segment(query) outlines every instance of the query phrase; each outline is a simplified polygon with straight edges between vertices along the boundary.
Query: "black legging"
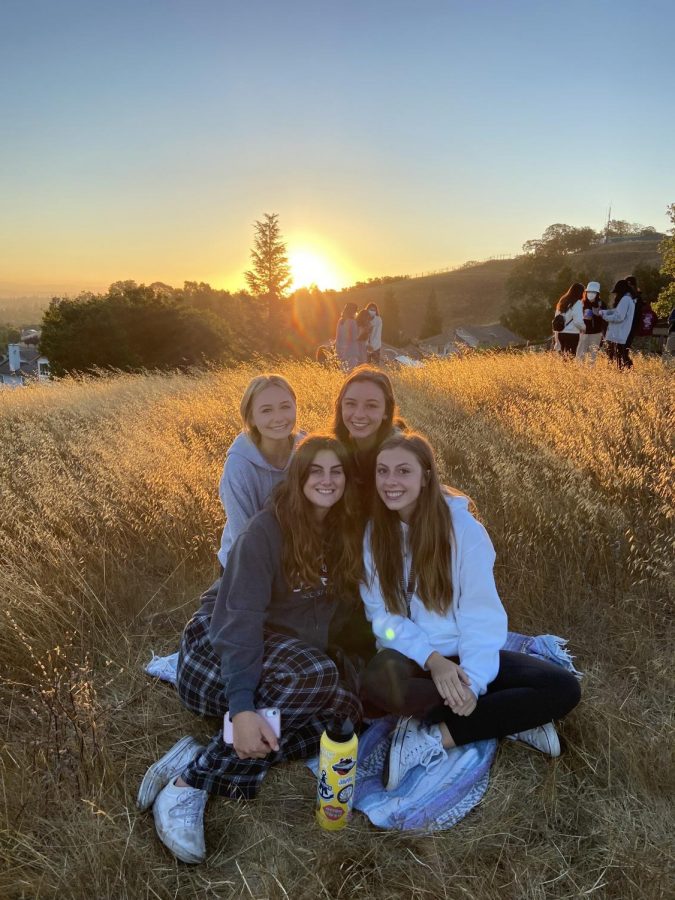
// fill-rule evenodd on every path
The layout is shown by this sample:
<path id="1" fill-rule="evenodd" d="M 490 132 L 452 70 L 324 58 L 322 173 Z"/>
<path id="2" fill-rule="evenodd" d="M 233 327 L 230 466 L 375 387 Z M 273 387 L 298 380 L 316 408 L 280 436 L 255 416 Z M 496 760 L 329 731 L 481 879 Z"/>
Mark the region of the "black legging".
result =
<path id="1" fill-rule="evenodd" d="M 428 672 L 397 651 L 387 649 L 379 652 L 368 665 L 364 680 L 364 689 L 367 700 L 382 710 L 402 716 L 413 716 L 429 723 L 445 722 L 456 745 L 462 745 L 483 739 L 499 737 L 526 730 L 564 716 L 578 704 L 581 694 L 577 678 L 562 667 L 525 654 L 501 650 L 499 674 L 487 687 L 487 693 L 479 697 L 472 715 L 458 716 L 440 701 L 440 696 Z"/>
<path id="2" fill-rule="evenodd" d="M 579 333 L 574 333 L 558 332 L 558 338 L 562 354 L 566 355 L 575 356 L 579 341 Z"/>

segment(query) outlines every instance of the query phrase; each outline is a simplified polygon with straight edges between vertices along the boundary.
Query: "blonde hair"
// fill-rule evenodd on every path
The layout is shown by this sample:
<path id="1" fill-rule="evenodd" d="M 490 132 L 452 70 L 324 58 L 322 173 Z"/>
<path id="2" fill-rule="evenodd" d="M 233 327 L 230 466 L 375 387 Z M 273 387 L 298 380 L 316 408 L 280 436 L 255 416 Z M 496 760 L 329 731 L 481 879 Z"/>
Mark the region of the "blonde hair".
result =
<path id="1" fill-rule="evenodd" d="M 252 422 L 252 408 L 254 399 L 261 391 L 270 386 L 277 386 L 288 392 L 294 402 L 297 402 L 295 391 L 290 384 L 282 375 L 274 373 L 266 373 L 255 377 L 250 381 L 245 390 L 240 403 L 240 413 L 244 431 L 255 444 L 259 444 L 261 437 L 257 428 Z"/>

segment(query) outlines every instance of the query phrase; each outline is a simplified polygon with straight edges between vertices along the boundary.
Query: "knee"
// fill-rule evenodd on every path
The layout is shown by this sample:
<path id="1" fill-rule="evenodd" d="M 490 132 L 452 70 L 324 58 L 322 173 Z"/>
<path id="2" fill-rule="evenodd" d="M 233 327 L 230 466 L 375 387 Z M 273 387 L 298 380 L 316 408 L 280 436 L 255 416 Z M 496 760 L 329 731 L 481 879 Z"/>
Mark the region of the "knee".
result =
<path id="1" fill-rule="evenodd" d="M 377 654 L 368 666 L 364 675 L 363 686 L 364 695 L 368 701 L 389 712 L 399 715 L 403 715 L 404 697 L 403 685 L 406 679 L 405 668 L 408 660 L 396 651 L 384 650 Z"/>
<path id="2" fill-rule="evenodd" d="M 299 687 L 309 681 L 320 685 L 323 691 L 335 692 L 339 686 L 340 678 L 338 669 L 334 661 L 324 654 L 318 651 L 310 651 L 304 648 L 301 660 L 295 659 L 288 659 L 275 673 L 275 680 L 284 683 L 287 688 Z"/>
<path id="3" fill-rule="evenodd" d="M 581 688 L 579 680 L 571 673 L 565 670 L 561 670 L 551 686 L 551 690 L 555 697 L 555 701 L 557 709 L 555 718 L 562 718 L 579 704 L 581 697 Z"/>

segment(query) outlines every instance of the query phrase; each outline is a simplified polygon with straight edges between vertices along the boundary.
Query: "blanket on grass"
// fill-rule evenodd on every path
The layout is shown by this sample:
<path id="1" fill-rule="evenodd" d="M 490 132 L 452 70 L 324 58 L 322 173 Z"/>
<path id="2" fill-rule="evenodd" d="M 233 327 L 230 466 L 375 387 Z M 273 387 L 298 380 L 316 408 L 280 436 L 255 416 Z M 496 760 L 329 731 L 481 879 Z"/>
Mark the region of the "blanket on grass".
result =
<path id="1" fill-rule="evenodd" d="M 498 744 L 498 740 L 485 740 L 448 751 L 446 760 L 427 772 L 421 765 L 409 772 L 395 791 L 384 791 L 382 777 L 392 732 L 397 720 L 395 716 L 386 716 L 371 723 L 359 737 L 356 789 L 354 807 L 364 813 L 374 825 L 385 829 L 437 831 L 449 828 L 461 819 L 480 802 L 488 786 L 490 768 L 494 760 Z M 504 649 L 529 654 L 560 665 L 579 676 L 566 646 L 567 640 L 553 635 L 527 636 L 510 631 Z M 148 674 L 174 684 L 176 679 L 177 654 L 158 658 L 155 654 L 145 669 Z M 316 774 L 318 766 L 318 757 L 307 762 L 308 767 Z"/>

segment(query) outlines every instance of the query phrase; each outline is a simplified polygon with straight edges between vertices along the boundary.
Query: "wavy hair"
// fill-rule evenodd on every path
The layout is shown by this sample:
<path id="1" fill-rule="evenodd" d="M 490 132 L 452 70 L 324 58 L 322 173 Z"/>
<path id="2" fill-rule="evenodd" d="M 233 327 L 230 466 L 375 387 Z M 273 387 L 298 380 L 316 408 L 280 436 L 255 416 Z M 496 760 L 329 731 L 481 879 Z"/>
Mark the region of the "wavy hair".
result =
<path id="1" fill-rule="evenodd" d="M 559 313 L 565 313 L 579 300 L 583 298 L 585 290 L 585 286 L 578 282 L 572 284 L 568 290 L 560 297 L 556 306 L 556 311 Z"/>
<path id="2" fill-rule="evenodd" d="M 451 517 L 445 498 L 448 494 L 462 496 L 459 492 L 441 485 L 432 448 L 424 436 L 414 432 L 393 434 L 379 447 L 378 456 L 386 450 L 400 448 L 411 452 L 420 464 L 423 475 L 423 485 L 409 524 L 408 539 L 411 552 L 416 584 L 415 590 L 428 610 L 442 614 L 451 607 L 453 592 L 451 566 L 455 543 Z M 407 616 L 404 578 L 404 557 L 403 538 L 400 519 L 396 511 L 389 510 L 378 495 L 374 504 L 371 537 L 371 546 L 373 561 L 387 609 L 392 613 Z"/>
<path id="3" fill-rule="evenodd" d="M 277 386 L 288 392 L 293 401 L 297 403 L 295 391 L 287 380 L 282 375 L 274 373 L 266 373 L 255 377 L 248 383 L 240 402 L 240 414 L 244 430 L 257 446 L 261 439 L 260 433 L 252 421 L 252 408 L 254 399 L 261 391 L 270 386 Z"/>
<path id="4" fill-rule="evenodd" d="M 337 595 L 357 590 L 362 574 L 362 552 L 361 533 L 356 524 L 357 500 L 352 461 L 348 449 L 332 435 L 313 433 L 299 441 L 290 463 L 286 479 L 276 486 L 271 497 L 271 504 L 280 525 L 282 534 L 282 562 L 284 574 L 289 585 L 319 585 L 322 575 L 322 561 L 326 562 L 332 587 Z M 343 467 L 346 481 L 343 497 L 328 511 L 322 529 L 317 528 L 312 505 L 305 495 L 303 490 L 316 454 L 323 450 L 333 451 Z"/>

